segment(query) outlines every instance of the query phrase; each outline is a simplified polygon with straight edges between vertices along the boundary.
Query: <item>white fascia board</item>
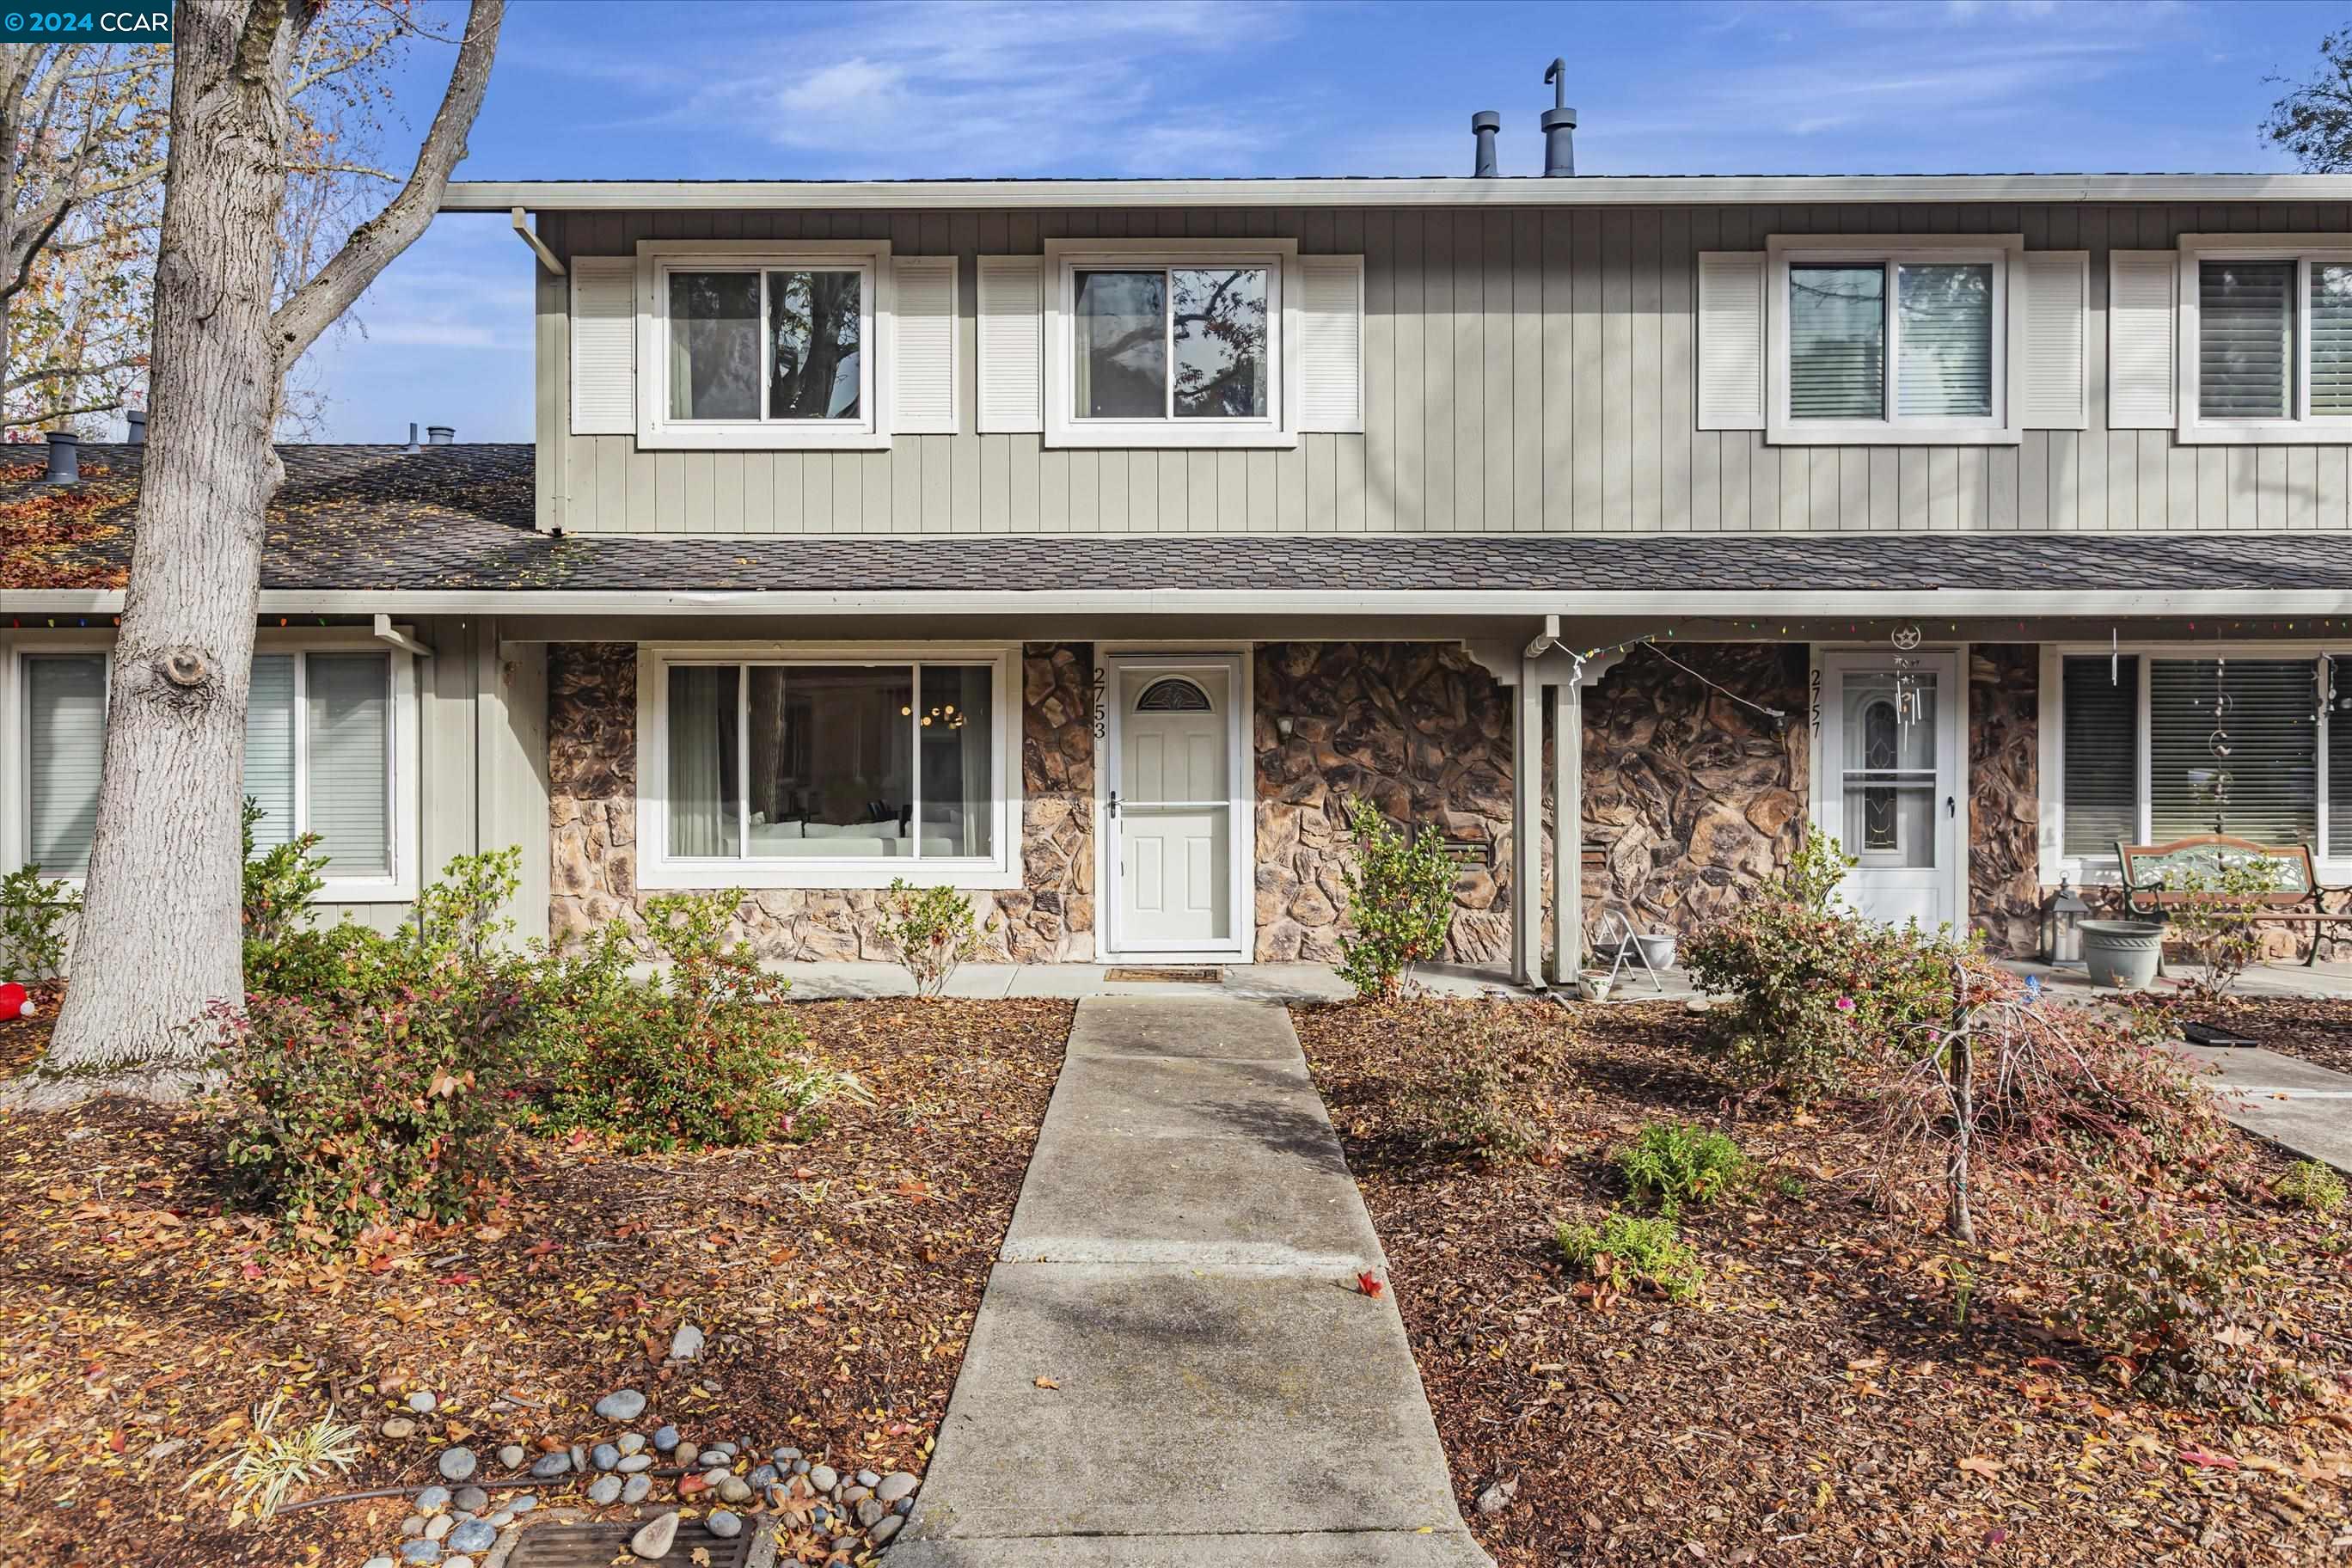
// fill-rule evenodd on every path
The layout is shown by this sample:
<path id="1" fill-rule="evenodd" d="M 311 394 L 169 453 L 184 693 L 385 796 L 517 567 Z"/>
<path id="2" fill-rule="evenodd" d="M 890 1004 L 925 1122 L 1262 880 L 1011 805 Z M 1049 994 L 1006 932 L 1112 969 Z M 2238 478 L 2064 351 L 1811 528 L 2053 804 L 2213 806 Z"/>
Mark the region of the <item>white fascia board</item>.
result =
<path id="1" fill-rule="evenodd" d="M 2352 616 L 2352 590 L 2060 590 L 1780 591 L 1762 589 L 1707 592 L 1665 589 L 1616 592 L 1185 590 L 770 592 L 677 592 L 631 590 L 263 590 L 258 613 L 313 616 L 866 616 L 911 618 L 950 615 L 1025 616 L 1264 615 L 1273 618 L 1345 615 L 1526 617 L 1659 616 L 1678 621 L 1749 616 L 1787 622 L 1815 617 L 2105 617 L 2128 620 L 2256 613 L 2282 616 Z M 113 616 L 123 608 L 121 590 L 27 590 L 10 595 L 11 614 L 26 617 Z"/>
<path id="2" fill-rule="evenodd" d="M 2319 174 L 2074 174 L 1995 175 L 1659 176 L 1334 178 L 1330 179 L 1013 180 L 867 182 L 657 181 L 454 182 L 446 188 L 439 210 L 452 212 L 808 209 L 989 210 L 1105 207 L 1538 206 L 1634 205 L 1791 205 L 1859 203 L 2352 202 L 2352 176 Z"/>

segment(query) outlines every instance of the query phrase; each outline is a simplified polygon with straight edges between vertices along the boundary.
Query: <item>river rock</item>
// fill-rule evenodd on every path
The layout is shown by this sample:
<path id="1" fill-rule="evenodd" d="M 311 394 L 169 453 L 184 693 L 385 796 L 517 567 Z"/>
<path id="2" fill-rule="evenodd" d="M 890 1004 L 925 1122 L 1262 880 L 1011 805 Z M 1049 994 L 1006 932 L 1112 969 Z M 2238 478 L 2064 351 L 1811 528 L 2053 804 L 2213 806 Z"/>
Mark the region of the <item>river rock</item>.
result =
<path id="1" fill-rule="evenodd" d="M 664 1425 L 656 1430 L 652 1438 L 653 1447 L 659 1451 L 667 1453 L 677 1447 L 681 1440 L 681 1434 L 674 1425 Z"/>
<path id="2" fill-rule="evenodd" d="M 418 1390 L 409 1394 L 405 1402 L 408 1409 L 419 1415 L 429 1414 L 436 1408 L 437 1403 L 436 1396 L 429 1391 Z"/>
<path id="3" fill-rule="evenodd" d="M 646 1409 L 646 1398 L 643 1393 L 633 1389 L 621 1389 L 608 1394 L 595 1404 L 594 1412 L 600 1418 L 615 1422 L 634 1421 Z"/>
<path id="4" fill-rule="evenodd" d="M 530 1472 L 533 1477 L 543 1479 L 551 1479 L 563 1476 L 572 1469 L 571 1458 L 567 1452 L 559 1451 L 541 1456 L 531 1466 Z"/>
<path id="5" fill-rule="evenodd" d="M 810 1484 L 818 1493 L 830 1493 L 839 1481 L 838 1474 L 829 1466 L 820 1464 L 814 1466 L 807 1472 Z"/>
<path id="6" fill-rule="evenodd" d="M 918 1488 L 918 1479 L 909 1472 L 899 1471 L 885 1476 L 875 1489 L 875 1496 L 885 1504 L 895 1504 L 901 1499 L 909 1495 Z"/>
<path id="7" fill-rule="evenodd" d="M 460 1446 L 446 1449 L 440 1455 L 437 1464 L 438 1472 L 446 1479 L 453 1481 L 464 1481 L 475 1473 L 478 1461 L 471 1448 Z"/>
<path id="8" fill-rule="evenodd" d="M 671 1360 L 688 1361 L 696 1358 L 704 1347 L 705 1336 L 702 1330 L 690 1322 L 680 1326 L 674 1333 L 668 1353 Z"/>
<path id="9" fill-rule="evenodd" d="M 591 1460 L 594 1468 L 601 1471 L 613 1471 L 620 1461 L 621 1456 L 616 1447 L 608 1443 L 599 1443 L 592 1450 Z"/>
<path id="10" fill-rule="evenodd" d="M 713 1509 L 705 1521 L 706 1527 L 711 1534 L 725 1539 L 730 1539 L 740 1534 L 743 1528 L 743 1521 L 740 1516 L 725 1509 Z"/>
<path id="11" fill-rule="evenodd" d="M 623 1486 L 620 1496 L 622 1502 L 626 1505 L 634 1505 L 641 1502 L 649 1495 L 653 1483 L 651 1477 L 642 1474 L 628 1476 Z"/>
<path id="12" fill-rule="evenodd" d="M 453 1506 L 462 1512 L 481 1514 L 488 1508 L 488 1495 L 482 1488 L 469 1486 L 457 1490 L 453 1499 Z"/>
<path id="13" fill-rule="evenodd" d="M 624 1484 L 622 1479 L 614 1475 L 599 1476 L 585 1490 L 586 1501 L 596 1506 L 609 1506 L 618 1501 L 622 1496 Z"/>
<path id="14" fill-rule="evenodd" d="M 632 1552 L 642 1559 L 657 1560 L 666 1555 L 676 1541 L 681 1516 L 675 1510 L 669 1510 L 646 1524 L 632 1536 L 629 1545 Z"/>
<path id="15" fill-rule="evenodd" d="M 646 1447 L 646 1438 L 640 1433 L 629 1432 L 620 1435 L 615 1440 L 614 1445 L 618 1452 L 625 1457 L 636 1455 Z"/>
<path id="16" fill-rule="evenodd" d="M 526 1451 L 520 1444 L 507 1444 L 499 1448 L 497 1456 L 502 1467 L 511 1470 L 522 1466 L 526 1458 Z"/>
<path id="17" fill-rule="evenodd" d="M 448 1487 L 431 1485 L 423 1489 L 415 1498 L 413 1505 L 418 1512 L 428 1516 L 446 1510 L 450 1505 L 452 1495 Z"/>
<path id="18" fill-rule="evenodd" d="M 450 1531 L 445 1543 L 451 1550 L 463 1552 L 487 1552 L 497 1543 L 498 1531 L 485 1521 L 475 1519 L 461 1523 Z"/>
<path id="19" fill-rule="evenodd" d="M 877 1548 L 887 1545 L 896 1535 L 903 1526 L 903 1516 L 893 1514 L 883 1519 L 870 1531 L 868 1538 L 871 1545 Z"/>
<path id="20" fill-rule="evenodd" d="M 384 1421 L 379 1430 L 385 1438 L 395 1441 L 404 1440 L 413 1436 L 417 1429 L 417 1422 L 404 1416 L 394 1416 Z"/>

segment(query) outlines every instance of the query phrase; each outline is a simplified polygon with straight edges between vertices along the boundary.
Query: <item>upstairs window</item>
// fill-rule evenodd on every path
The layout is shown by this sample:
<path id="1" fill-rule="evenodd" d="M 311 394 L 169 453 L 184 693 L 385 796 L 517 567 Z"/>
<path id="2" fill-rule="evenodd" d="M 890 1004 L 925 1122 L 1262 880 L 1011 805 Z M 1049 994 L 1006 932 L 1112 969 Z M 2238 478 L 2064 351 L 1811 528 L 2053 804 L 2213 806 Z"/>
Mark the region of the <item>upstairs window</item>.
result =
<path id="1" fill-rule="evenodd" d="M 1271 409 L 1269 375 L 1271 272 L 1265 267 L 1234 267 L 1104 270 L 1080 269 L 1075 275 L 1073 365 L 1076 418 L 1113 420 L 1213 419 L 1265 420 Z"/>
<path id="2" fill-rule="evenodd" d="M 1859 439 L 1893 427 L 1938 431 L 1996 427 L 2000 422 L 2002 268 L 1998 258 L 1955 255 L 1874 258 L 1814 257 L 1800 252 L 1785 268 L 1784 419 L 1791 426 L 1851 430 Z"/>
<path id="3" fill-rule="evenodd" d="M 2277 425 L 2352 418 L 2352 260 L 2308 257 L 2200 258 L 2196 264 L 2195 407 L 2199 421 L 2215 424 Z"/>

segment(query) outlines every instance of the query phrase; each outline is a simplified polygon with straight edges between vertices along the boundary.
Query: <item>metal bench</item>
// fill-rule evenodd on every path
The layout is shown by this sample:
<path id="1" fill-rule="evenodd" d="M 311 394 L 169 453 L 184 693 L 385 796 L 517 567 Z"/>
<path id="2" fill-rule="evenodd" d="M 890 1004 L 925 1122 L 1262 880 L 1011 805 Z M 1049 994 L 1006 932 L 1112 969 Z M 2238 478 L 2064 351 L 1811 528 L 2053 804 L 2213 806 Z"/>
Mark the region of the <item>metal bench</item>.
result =
<path id="1" fill-rule="evenodd" d="M 2254 917 L 2258 921 L 2310 925 L 2314 929 L 2305 967 L 2315 964 L 2323 937 L 2341 936 L 2328 928 L 2352 922 L 2352 911 L 2329 912 L 2323 906 L 2324 895 L 2348 890 L 2319 883 L 2314 854 L 2309 845 L 2267 845 L 2227 835 L 2210 834 L 2189 837 L 2160 845 L 2131 845 L 2116 841 L 2124 910 L 2134 918 L 2164 921 L 2171 910 L 2208 895 L 2166 883 L 2191 875 L 2213 875 L 2231 860 L 2266 859 L 2277 862 L 2283 885 L 2259 900 L 2265 908 Z"/>

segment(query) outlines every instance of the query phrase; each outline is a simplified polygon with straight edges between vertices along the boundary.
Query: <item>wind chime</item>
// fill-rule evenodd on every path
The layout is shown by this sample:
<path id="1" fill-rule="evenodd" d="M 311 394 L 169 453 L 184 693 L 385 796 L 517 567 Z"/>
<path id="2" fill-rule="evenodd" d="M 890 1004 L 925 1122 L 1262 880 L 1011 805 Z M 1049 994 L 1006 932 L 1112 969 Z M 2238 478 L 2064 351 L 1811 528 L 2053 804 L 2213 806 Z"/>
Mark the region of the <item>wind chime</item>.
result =
<path id="1" fill-rule="evenodd" d="M 1921 661 L 1914 656 L 1921 647 L 1922 634 L 1916 624 L 1907 624 L 1895 628 L 1890 639 L 1895 649 L 1895 707 L 1898 724 L 1906 729 L 1924 718 L 1924 696 L 1917 672 Z"/>
<path id="2" fill-rule="evenodd" d="M 2228 716 L 2233 703 L 2226 687 L 2226 657 L 2216 658 L 2214 696 L 2211 709 L 2213 727 L 2209 736 L 2209 752 L 2217 764 L 2208 771 L 2210 802 L 2214 813 L 2214 832 L 2219 836 L 2226 833 L 2225 817 L 2233 777 L 2226 763 L 2233 749 L 2227 727 Z"/>

